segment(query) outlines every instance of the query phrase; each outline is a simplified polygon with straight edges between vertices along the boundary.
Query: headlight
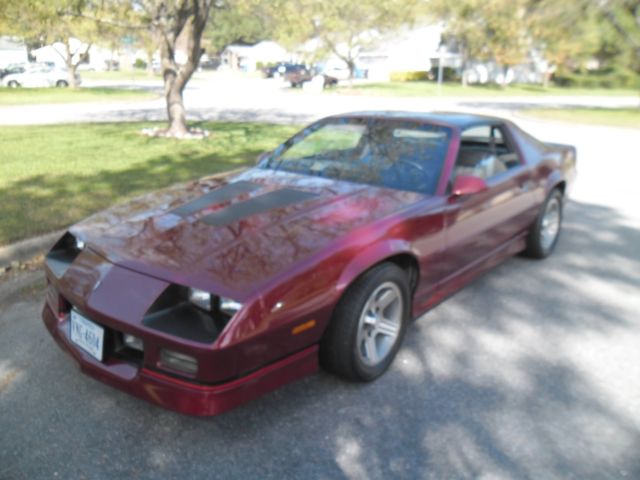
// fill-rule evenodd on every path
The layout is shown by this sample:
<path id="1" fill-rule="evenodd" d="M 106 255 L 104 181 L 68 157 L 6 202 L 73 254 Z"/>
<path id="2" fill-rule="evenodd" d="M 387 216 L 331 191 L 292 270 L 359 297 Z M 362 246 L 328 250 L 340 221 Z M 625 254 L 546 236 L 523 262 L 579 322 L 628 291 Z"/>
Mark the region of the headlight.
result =
<path id="1" fill-rule="evenodd" d="M 230 316 L 232 316 L 238 312 L 242 308 L 242 304 L 238 302 L 228 298 L 220 297 L 220 311 Z"/>
<path id="2" fill-rule="evenodd" d="M 76 237 L 75 240 L 75 245 L 77 249 L 78 250 L 82 250 L 84 249 L 86 245 L 85 241 Z"/>
<path id="3" fill-rule="evenodd" d="M 189 302 L 206 311 L 211 311 L 211 294 L 205 291 L 193 288 L 189 288 L 188 297 Z"/>

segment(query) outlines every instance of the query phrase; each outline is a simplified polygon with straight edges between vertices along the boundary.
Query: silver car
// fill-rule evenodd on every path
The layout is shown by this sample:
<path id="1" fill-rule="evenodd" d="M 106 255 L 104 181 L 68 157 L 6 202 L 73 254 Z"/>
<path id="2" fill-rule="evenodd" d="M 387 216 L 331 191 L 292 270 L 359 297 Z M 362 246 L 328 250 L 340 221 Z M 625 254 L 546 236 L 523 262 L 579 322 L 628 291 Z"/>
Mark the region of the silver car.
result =
<path id="1" fill-rule="evenodd" d="M 4 86 L 16 88 L 19 87 L 65 87 L 69 86 L 69 75 L 67 70 L 57 67 L 44 64 L 30 64 L 25 67 L 24 73 L 13 73 L 5 76 L 1 81 Z M 76 73 L 75 77 L 77 86 L 81 81 L 80 76 Z"/>

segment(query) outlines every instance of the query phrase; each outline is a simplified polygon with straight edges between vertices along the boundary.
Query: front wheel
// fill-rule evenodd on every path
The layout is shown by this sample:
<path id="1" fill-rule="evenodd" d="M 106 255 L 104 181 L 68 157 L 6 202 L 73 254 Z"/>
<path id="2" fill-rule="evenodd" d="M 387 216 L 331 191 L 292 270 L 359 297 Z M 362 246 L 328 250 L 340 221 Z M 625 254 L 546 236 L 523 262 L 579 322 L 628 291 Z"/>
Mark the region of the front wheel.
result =
<path id="1" fill-rule="evenodd" d="M 320 345 L 320 358 L 323 366 L 328 370 L 350 380 L 363 381 L 370 381 L 381 375 L 391 364 L 401 344 L 409 318 L 410 304 L 409 286 L 405 272 L 394 263 L 383 263 L 369 270 L 350 287 L 340 301 Z"/>
<path id="2" fill-rule="evenodd" d="M 562 194 L 558 189 L 554 189 L 547 198 L 534 224 L 532 225 L 527 238 L 527 244 L 525 254 L 530 257 L 540 259 L 545 258 L 551 254 L 557 243 L 561 230 L 563 207 L 563 198 Z"/>
<path id="3" fill-rule="evenodd" d="M 12 80 L 7 83 L 8 88 L 9 87 L 12 88 L 16 88 L 20 86 L 20 85 L 17 81 L 13 80 Z"/>

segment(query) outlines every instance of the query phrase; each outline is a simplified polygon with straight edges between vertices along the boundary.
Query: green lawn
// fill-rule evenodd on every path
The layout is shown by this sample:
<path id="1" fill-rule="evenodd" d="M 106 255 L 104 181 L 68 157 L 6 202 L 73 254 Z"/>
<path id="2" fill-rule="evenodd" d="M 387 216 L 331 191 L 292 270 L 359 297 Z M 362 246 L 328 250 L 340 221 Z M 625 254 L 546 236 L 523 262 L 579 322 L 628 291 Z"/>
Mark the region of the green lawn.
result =
<path id="1" fill-rule="evenodd" d="M 139 89 L 128 89 L 105 87 L 86 88 L 82 87 L 77 89 L 65 88 L 12 88 L 0 87 L 0 106 L 35 104 L 40 104 L 90 102 L 115 101 L 121 100 L 134 101 L 151 99 L 157 97 L 157 94 L 147 91 Z"/>
<path id="2" fill-rule="evenodd" d="M 210 130 L 213 134 L 205 140 L 181 141 L 146 137 L 139 134 L 141 128 L 155 125 L 150 123 L 122 123 L 118 124 L 95 124 L 16 127 L 12 126 L 0 128 L 0 142 L 3 151 L 0 171 L 0 246 L 9 243 L 62 228 L 106 207 L 137 195 L 183 181 L 252 164 L 259 153 L 271 149 L 296 131 L 296 127 L 262 124 L 236 123 L 204 123 L 196 125 Z"/>
<path id="3" fill-rule="evenodd" d="M 523 111 L 524 115 L 566 122 L 590 124 L 640 128 L 640 106 L 637 108 L 566 108 L 561 109 L 555 108 L 537 108 Z"/>
<path id="4" fill-rule="evenodd" d="M 472 85 L 464 87 L 457 83 L 444 83 L 439 90 L 437 82 L 425 81 L 416 81 L 414 82 L 393 82 L 375 83 L 341 87 L 326 91 L 341 94 L 360 94 L 390 96 L 435 96 L 439 95 L 446 96 L 499 96 L 566 95 L 577 96 L 581 95 L 624 96 L 638 96 L 639 92 L 627 89 L 594 89 L 553 87 L 545 88 L 534 85 L 515 85 L 504 88 L 494 85 Z"/>
<path id="5" fill-rule="evenodd" d="M 83 80 L 151 80 L 157 79 L 161 81 L 162 77 L 159 73 L 154 73 L 150 75 L 146 70 L 140 69 L 135 69 L 131 70 L 105 71 L 80 71 L 79 74 Z"/>

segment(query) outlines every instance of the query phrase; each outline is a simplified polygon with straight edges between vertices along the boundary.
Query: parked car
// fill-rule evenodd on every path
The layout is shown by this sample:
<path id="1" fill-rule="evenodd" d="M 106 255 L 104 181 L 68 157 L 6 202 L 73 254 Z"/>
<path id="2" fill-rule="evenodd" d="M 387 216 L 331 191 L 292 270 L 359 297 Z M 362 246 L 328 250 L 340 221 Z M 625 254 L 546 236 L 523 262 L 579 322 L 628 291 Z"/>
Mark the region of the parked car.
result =
<path id="1" fill-rule="evenodd" d="M 274 65 L 268 66 L 262 69 L 263 75 L 264 73 L 265 78 L 271 78 L 280 76 L 280 68 L 283 67 L 286 69 L 286 65 L 291 65 L 290 63 L 284 62 L 280 62 Z"/>
<path id="2" fill-rule="evenodd" d="M 2 84 L 7 87 L 57 87 L 65 87 L 69 86 L 68 71 L 57 67 L 46 64 L 30 64 L 25 67 L 23 72 L 15 73 L 11 73 L 2 78 Z M 75 78 L 78 85 L 81 83 L 80 75 L 76 73 Z"/>
<path id="3" fill-rule="evenodd" d="M 47 288 L 43 317 L 45 325 L 61 347 L 72 356 L 84 372 L 108 384 L 166 408 L 197 415 L 218 414 L 284 384 L 317 371 L 319 365 L 348 380 L 369 381 L 381 375 L 394 360 L 410 321 L 501 261 L 521 251 L 538 260 L 551 254 L 559 238 L 564 204 L 575 176 L 576 151 L 572 146 L 540 142 L 507 120 L 462 113 L 369 112 L 334 116 L 316 122 L 259 159 L 258 166 L 243 172 L 179 185 L 99 213 L 70 228 L 45 257 Z"/>
<path id="4" fill-rule="evenodd" d="M 24 64 L 11 64 L 13 65 L 8 65 L 6 68 L 0 69 L 0 79 L 1 79 L 10 74 L 21 73 L 25 72 L 26 65 Z"/>

